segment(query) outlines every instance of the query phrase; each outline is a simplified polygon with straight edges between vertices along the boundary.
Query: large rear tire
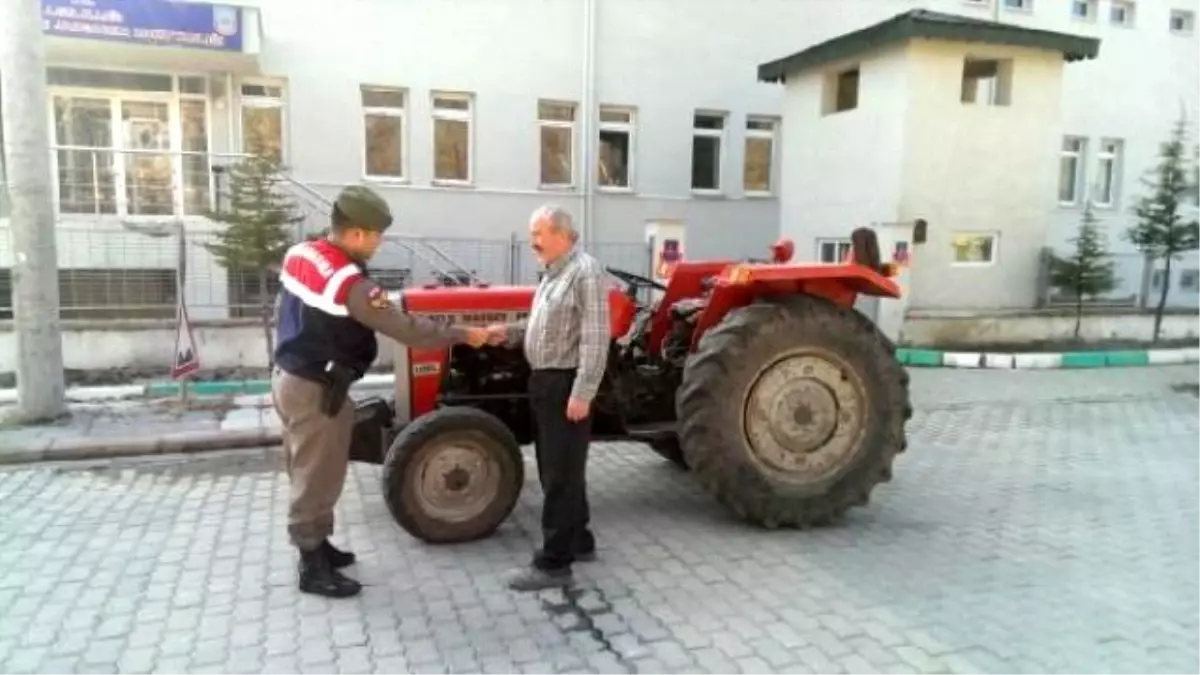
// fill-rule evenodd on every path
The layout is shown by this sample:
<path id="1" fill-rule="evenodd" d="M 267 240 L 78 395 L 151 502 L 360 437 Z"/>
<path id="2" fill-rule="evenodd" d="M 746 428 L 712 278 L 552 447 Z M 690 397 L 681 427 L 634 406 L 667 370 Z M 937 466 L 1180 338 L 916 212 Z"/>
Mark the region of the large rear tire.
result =
<path id="1" fill-rule="evenodd" d="M 891 480 L 894 456 L 906 448 L 905 423 L 911 416 L 907 373 L 894 357 L 894 346 L 864 315 L 810 295 L 760 301 L 732 311 L 701 338 L 696 353 L 689 358 L 676 404 L 682 444 L 687 463 L 710 493 L 744 519 L 767 527 L 823 525 L 843 515 L 850 507 L 866 504 L 875 485 Z"/>
<path id="2" fill-rule="evenodd" d="M 393 517 L 409 534 L 428 543 L 457 543 L 475 540 L 491 535 L 513 510 L 524 482 L 524 461 L 515 437 L 501 421 L 489 413 L 470 407 L 445 407 L 424 415 L 405 427 L 394 439 L 383 463 L 382 488 L 384 499 Z"/>

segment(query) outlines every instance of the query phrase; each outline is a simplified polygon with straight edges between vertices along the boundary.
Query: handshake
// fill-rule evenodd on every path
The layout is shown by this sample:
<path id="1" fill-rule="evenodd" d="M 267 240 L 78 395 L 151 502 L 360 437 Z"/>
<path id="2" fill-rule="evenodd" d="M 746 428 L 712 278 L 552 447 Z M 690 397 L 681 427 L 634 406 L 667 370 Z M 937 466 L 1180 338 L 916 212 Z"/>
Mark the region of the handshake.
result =
<path id="1" fill-rule="evenodd" d="M 482 327 L 472 326 L 466 327 L 467 335 L 466 343 L 475 348 L 479 348 L 486 344 L 496 346 L 504 343 L 507 338 L 507 327 L 502 324 L 493 324 L 486 327 Z"/>

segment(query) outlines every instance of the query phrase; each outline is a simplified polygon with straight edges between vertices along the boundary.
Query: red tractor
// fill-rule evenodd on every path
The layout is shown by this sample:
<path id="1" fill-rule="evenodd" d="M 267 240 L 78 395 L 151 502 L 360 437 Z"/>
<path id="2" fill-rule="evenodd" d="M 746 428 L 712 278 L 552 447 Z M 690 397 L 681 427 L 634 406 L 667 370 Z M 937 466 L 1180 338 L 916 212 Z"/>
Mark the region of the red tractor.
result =
<path id="1" fill-rule="evenodd" d="M 854 506 L 867 504 L 872 488 L 891 479 L 893 459 L 906 448 L 905 425 L 911 414 L 907 373 L 894 357 L 894 345 L 853 306 L 859 294 L 899 298 L 893 265 L 881 263 L 875 233 L 862 228 L 853 234 L 851 259 L 842 264 L 791 264 L 791 242 L 776 244 L 772 261 L 681 261 L 666 284 L 619 269 L 608 269 L 617 282 L 610 294 L 611 345 L 606 375 L 593 406 L 593 439 L 641 441 L 678 466 L 696 474 L 707 490 L 744 520 L 770 527 L 826 524 Z M 411 535 L 430 543 L 462 542 L 490 535 L 513 510 L 525 480 L 521 446 L 534 440 L 527 392 L 528 365 L 520 349 L 463 347 L 446 350 L 395 349 L 395 401 L 372 399 L 359 403 L 352 460 L 382 464 L 383 495 L 393 516 Z M 464 286 L 418 287 L 401 292 L 403 310 L 479 324 L 515 320 L 529 313 L 534 287 Z"/>

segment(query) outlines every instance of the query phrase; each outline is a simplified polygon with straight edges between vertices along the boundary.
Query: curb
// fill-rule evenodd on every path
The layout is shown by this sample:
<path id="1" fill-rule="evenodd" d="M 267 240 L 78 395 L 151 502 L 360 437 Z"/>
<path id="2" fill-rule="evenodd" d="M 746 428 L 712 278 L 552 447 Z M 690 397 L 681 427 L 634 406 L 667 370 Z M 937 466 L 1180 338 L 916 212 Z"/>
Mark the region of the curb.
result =
<path id="1" fill-rule="evenodd" d="M 181 382 L 164 381 L 141 384 L 75 387 L 66 389 L 66 400 L 73 402 L 86 402 L 141 398 L 167 398 L 180 396 Z M 188 394 L 195 397 L 209 397 L 268 394 L 270 390 L 270 380 L 231 380 L 227 381 L 207 381 L 189 382 L 187 386 Z M 391 387 L 394 382 L 394 375 L 373 373 L 367 375 L 352 385 L 352 389 L 380 387 Z M 0 404 L 14 404 L 18 401 L 17 389 L 0 389 Z"/>
<path id="2" fill-rule="evenodd" d="M 270 447 L 281 444 L 281 433 L 277 431 L 259 428 L 255 430 L 188 432 L 150 437 L 82 438 L 56 440 L 41 447 L 33 446 L 21 447 L 0 452 L 0 465 L 9 465 L 53 461 L 105 459 L 124 457 L 137 457 L 170 454 L 187 454 L 232 449 Z"/>
<path id="3" fill-rule="evenodd" d="M 896 348 L 895 358 L 905 366 L 980 369 L 1064 369 L 1168 365 L 1200 362 L 1200 348 L 1100 351 L 1051 353 L 944 352 L 935 350 Z"/>

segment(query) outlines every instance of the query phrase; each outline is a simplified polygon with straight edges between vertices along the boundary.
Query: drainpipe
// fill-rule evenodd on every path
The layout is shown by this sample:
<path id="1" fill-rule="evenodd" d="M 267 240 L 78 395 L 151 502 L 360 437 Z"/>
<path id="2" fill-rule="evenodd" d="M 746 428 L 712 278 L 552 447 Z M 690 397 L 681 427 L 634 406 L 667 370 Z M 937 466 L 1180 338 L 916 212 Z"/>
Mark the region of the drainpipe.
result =
<path id="1" fill-rule="evenodd" d="M 594 230 L 594 183 L 596 138 L 593 132 L 597 109 L 595 98 L 595 54 L 596 32 L 596 0 L 583 0 L 584 51 L 583 55 L 582 90 L 581 158 L 582 162 L 583 198 L 580 236 L 586 249 L 592 241 Z"/>

